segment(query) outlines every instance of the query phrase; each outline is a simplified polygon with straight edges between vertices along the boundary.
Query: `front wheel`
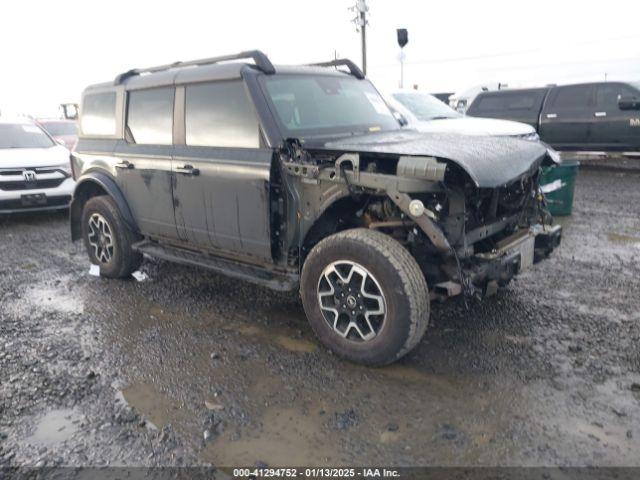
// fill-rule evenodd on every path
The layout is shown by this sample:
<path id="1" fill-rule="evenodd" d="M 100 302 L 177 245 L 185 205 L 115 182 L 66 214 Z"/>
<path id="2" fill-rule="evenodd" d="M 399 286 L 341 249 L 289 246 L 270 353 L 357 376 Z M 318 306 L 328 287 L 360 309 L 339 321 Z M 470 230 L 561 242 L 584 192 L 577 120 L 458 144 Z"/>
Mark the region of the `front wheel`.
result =
<path id="1" fill-rule="evenodd" d="M 355 362 L 370 365 L 383 365 L 391 363 L 403 356 L 416 346 L 424 334 L 428 323 L 430 305 L 428 287 L 424 276 L 415 260 L 403 246 L 392 238 L 379 232 L 365 229 L 354 229 L 335 234 L 321 241 L 312 249 L 303 266 L 301 282 L 301 294 L 306 314 L 316 334 L 325 345 L 340 356 Z"/>

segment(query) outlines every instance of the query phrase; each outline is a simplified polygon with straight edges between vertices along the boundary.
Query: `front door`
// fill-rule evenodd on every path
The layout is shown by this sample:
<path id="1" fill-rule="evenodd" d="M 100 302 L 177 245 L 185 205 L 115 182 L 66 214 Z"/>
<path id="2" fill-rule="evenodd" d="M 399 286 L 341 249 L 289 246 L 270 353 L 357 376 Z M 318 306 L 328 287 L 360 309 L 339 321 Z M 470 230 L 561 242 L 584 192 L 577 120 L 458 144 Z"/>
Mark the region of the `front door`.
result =
<path id="1" fill-rule="evenodd" d="M 640 144 L 640 110 L 621 110 L 618 105 L 619 96 L 640 96 L 638 92 L 623 83 L 612 82 L 601 84 L 596 87 L 596 102 L 593 114 L 594 118 L 594 124 L 591 131 L 590 142 L 597 150 L 622 150 L 638 148 Z"/>
<path id="2" fill-rule="evenodd" d="M 175 218 L 179 239 L 192 247 L 226 252 L 262 261 L 271 259 L 270 211 L 269 185 L 272 155 L 271 150 L 260 147 L 259 123 L 243 81 L 235 80 L 191 85 L 178 88 L 178 96 L 184 95 L 184 138 L 175 145 L 173 160 Z"/>
<path id="3" fill-rule="evenodd" d="M 117 182 L 124 195 L 141 232 L 152 237 L 164 237 L 175 238 L 177 234 L 173 206 L 171 169 L 173 152 L 172 137 L 174 87 L 132 91 L 128 93 L 127 125 L 126 140 L 118 143 L 114 153 L 118 163 L 115 164 Z"/>

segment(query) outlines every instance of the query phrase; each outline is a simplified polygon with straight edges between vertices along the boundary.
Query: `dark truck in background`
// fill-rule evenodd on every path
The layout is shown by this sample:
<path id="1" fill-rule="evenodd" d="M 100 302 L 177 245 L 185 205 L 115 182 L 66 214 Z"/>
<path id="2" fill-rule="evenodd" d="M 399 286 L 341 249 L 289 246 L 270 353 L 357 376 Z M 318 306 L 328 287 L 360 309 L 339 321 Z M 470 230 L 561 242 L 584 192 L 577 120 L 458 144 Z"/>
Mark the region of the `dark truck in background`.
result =
<path id="1" fill-rule="evenodd" d="M 560 150 L 603 151 L 640 151 L 640 82 L 604 82 L 523 89 L 486 92 L 479 94 L 467 110 L 468 116 L 495 118 L 518 121 L 529 124 L 537 130 L 541 140 Z"/>

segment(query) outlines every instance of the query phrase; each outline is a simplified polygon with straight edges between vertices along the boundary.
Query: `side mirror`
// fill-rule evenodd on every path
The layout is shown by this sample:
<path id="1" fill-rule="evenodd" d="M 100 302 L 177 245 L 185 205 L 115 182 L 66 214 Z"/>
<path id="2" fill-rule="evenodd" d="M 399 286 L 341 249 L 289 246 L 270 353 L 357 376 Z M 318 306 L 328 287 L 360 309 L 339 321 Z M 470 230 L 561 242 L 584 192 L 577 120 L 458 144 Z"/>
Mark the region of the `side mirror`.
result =
<path id="1" fill-rule="evenodd" d="M 409 123 L 406 117 L 399 112 L 397 111 L 393 111 L 393 114 L 395 118 L 402 127 L 404 127 L 408 125 Z"/>
<path id="2" fill-rule="evenodd" d="M 54 140 L 56 141 L 56 143 L 62 146 L 65 146 L 66 148 L 66 145 L 63 139 L 58 138 Z"/>
<path id="3" fill-rule="evenodd" d="M 618 99 L 618 106 L 620 110 L 640 110 L 640 98 L 636 96 L 632 96 L 620 96 Z"/>

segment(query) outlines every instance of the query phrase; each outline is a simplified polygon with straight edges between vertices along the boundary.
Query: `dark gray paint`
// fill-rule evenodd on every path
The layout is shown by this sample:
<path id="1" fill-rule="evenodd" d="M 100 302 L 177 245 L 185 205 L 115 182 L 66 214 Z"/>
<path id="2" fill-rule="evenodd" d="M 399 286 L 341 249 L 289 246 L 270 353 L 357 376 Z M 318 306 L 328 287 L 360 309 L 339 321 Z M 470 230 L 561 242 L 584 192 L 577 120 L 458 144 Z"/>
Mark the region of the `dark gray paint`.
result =
<path id="1" fill-rule="evenodd" d="M 398 156 L 427 156 L 459 165 L 479 187 L 488 188 L 504 185 L 534 171 L 545 156 L 546 148 L 540 144 L 510 139 L 427 134 L 410 131 L 397 131 L 364 135 L 319 143 L 285 139 L 275 119 L 271 104 L 266 99 L 258 78 L 264 74 L 249 65 L 227 64 L 168 71 L 126 78 L 121 85 L 108 87 L 104 84 L 88 88 L 86 92 L 113 90 L 117 92 L 118 143 L 114 146 L 112 141 L 82 138 L 74 163 L 76 174 L 84 178 L 90 170 L 100 170 L 115 180 L 142 235 L 166 249 L 202 252 L 254 265 L 265 271 L 295 272 L 302 264 L 307 235 L 311 228 L 323 220 L 330 207 L 352 195 L 351 189 L 331 162 L 341 155 L 380 154 L 379 161 L 396 160 Z M 260 148 L 233 148 L 186 146 L 184 105 L 185 85 L 220 80 L 228 80 L 240 77 L 244 82 L 259 120 Z M 173 145 L 167 146 L 128 144 L 124 137 L 125 103 L 127 91 L 172 85 L 176 88 L 173 125 Z M 384 168 L 385 173 L 355 170 L 346 174 L 351 186 L 358 185 L 367 192 L 364 197 L 356 196 L 349 201 L 358 202 L 371 195 L 374 200 L 396 194 L 411 194 L 441 191 L 439 182 L 399 176 Z M 315 74 L 343 76 L 347 73 L 319 67 L 278 67 L 278 73 Z M 274 171 L 281 178 L 270 178 Z"/>
<path id="2" fill-rule="evenodd" d="M 271 240 L 269 224 L 269 182 L 272 154 L 271 150 L 176 146 L 174 152 L 174 194 L 175 218 L 180 240 L 205 249 L 210 248 L 271 260 Z M 198 175 L 178 174 L 177 168 L 189 165 L 200 171 Z"/>
<path id="3" fill-rule="evenodd" d="M 129 144 L 122 140 L 116 147 L 114 154 L 114 160 L 117 164 L 128 162 L 132 168 L 115 168 L 116 182 L 126 198 L 136 221 L 141 231 L 148 235 L 167 237 L 176 237 L 175 221 L 173 209 L 173 197 L 171 176 L 172 146 L 153 146 Z"/>

